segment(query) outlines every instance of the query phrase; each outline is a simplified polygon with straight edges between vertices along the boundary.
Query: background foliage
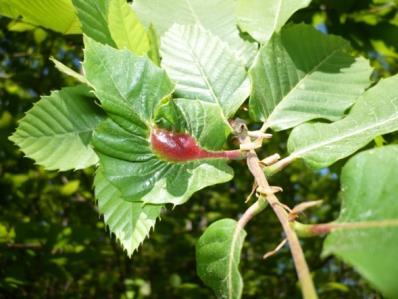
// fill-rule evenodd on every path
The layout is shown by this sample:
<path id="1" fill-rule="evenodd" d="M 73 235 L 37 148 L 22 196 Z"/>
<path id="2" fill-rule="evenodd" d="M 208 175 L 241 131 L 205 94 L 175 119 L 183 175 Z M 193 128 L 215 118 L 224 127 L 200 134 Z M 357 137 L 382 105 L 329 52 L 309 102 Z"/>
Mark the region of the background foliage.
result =
<path id="1" fill-rule="evenodd" d="M 45 171 L 23 156 L 7 138 L 15 129 L 17 122 L 39 97 L 67 85 L 75 85 L 74 81 L 57 71 L 49 58 L 53 56 L 70 67 L 78 70 L 82 56 L 82 42 L 79 36 L 65 36 L 35 27 L 22 27 L 2 16 L 0 23 L 0 212 L 0 298 L 212 298 L 212 292 L 203 286 L 195 272 L 195 241 L 212 221 L 226 217 L 237 218 L 246 206 L 243 202 L 251 187 L 251 178 L 242 161 L 233 163 L 237 175 L 234 182 L 209 188 L 195 195 L 187 204 L 165 212 L 157 229 L 131 260 L 110 237 L 94 206 L 92 173 L 93 169 L 59 174 Z M 293 21 L 313 24 L 320 30 L 340 35 L 348 39 L 359 53 L 369 58 L 376 69 L 375 79 L 396 73 L 398 69 L 398 14 L 396 1 L 380 0 L 318 0 L 293 16 Z M 249 237 L 244 244 L 241 266 L 245 286 L 243 298 L 296 298 L 296 276 L 288 249 L 284 249 L 277 257 L 262 262 L 261 255 L 274 247 L 282 235 L 278 222 L 270 210 L 253 220 L 247 228 Z M 291 206 L 302 199 L 312 200 L 323 199 L 326 203 L 322 208 L 308 212 L 303 220 L 325 222 L 336 218 L 338 214 L 338 175 L 344 162 L 315 173 L 298 162 L 271 180 L 285 188 L 281 200 Z M 381 298 L 352 269 L 333 258 L 320 259 L 321 239 L 307 239 L 302 242 L 322 298 Z M 285 133 L 281 133 L 266 147 L 270 152 L 285 151 L 286 145 L 280 141 Z M 394 142 L 397 136 L 388 136 L 390 142 Z M 377 139 L 379 146 L 384 142 Z M 241 117 L 248 117 L 243 111 Z"/>

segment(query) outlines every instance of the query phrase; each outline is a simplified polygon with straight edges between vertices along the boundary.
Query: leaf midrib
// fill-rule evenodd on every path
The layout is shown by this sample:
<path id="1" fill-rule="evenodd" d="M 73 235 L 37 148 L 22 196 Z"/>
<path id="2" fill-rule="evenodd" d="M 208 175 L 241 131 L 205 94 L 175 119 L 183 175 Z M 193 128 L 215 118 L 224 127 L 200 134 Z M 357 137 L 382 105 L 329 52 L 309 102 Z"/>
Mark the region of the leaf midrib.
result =
<path id="1" fill-rule="evenodd" d="M 188 7 L 192 14 L 192 15 L 196 21 L 200 26 L 204 27 L 200 19 L 199 20 L 199 16 L 195 13 L 195 11 L 192 6 L 189 0 L 185 0 L 186 3 Z"/>
<path id="2" fill-rule="evenodd" d="M 79 135 L 85 133 L 93 132 L 95 128 L 94 126 L 94 128 L 85 130 L 73 131 L 63 132 L 47 135 L 34 135 L 30 134 L 27 136 L 23 136 L 23 134 L 19 134 L 21 138 L 27 138 L 25 139 L 32 138 L 46 138 L 61 137 L 67 135 Z"/>
<path id="3" fill-rule="evenodd" d="M 286 101 L 287 101 L 291 94 L 297 90 L 299 86 L 318 70 L 321 66 L 334 56 L 337 52 L 342 50 L 344 47 L 343 45 L 342 47 L 334 49 L 331 53 L 324 58 L 307 73 L 306 73 L 304 77 L 300 79 L 292 89 L 281 99 L 275 107 L 274 109 L 269 116 L 266 122 L 272 125 L 279 122 L 272 122 L 272 119 L 275 114 L 278 113 L 283 105 L 282 104 Z"/>
<path id="4" fill-rule="evenodd" d="M 122 93 L 115 81 L 113 77 L 113 72 L 109 69 L 105 63 L 100 60 L 102 59 L 97 59 L 102 67 L 105 69 L 106 73 L 110 74 L 109 77 L 115 89 L 119 95 L 123 100 L 124 104 L 126 104 L 128 107 L 130 104 L 127 98 Z M 142 117 L 141 117 L 130 109 L 129 108 L 129 113 L 133 114 L 135 116 L 139 119 L 145 124 L 146 124 L 148 128 L 150 126 L 147 120 L 143 120 Z M 103 92 L 108 95 L 109 94 L 108 91 L 102 89 L 99 91 Z M 108 101 L 113 102 L 112 100 L 108 100 Z M 143 73 L 140 74 L 143 75 Z M 97 90 L 96 87 L 95 90 Z"/>
<path id="5" fill-rule="evenodd" d="M 228 258 L 228 263 L 227 270 L 228 268 L 227 275 L 227 280 L 228 298 L 233 298 L 232 295 L 232 284 L 233 286 L 232 277 L 232 270 L 235 259 L 234 254 L 236 244 L 239 238 L 242 229 L 238 222 L 235 228 L 233 236 L 231 243 L 231 250 L 229 251 Z"/>
<path id="6" fill-rule="evenodd" d="M 210 92 L 212 97 L 215 101 L 215 102 L 220 108 L 220 110 L 224 120 L 226 120 L 226 122 L 228 122 L 223 110 L 219 99 L 209 80 L 208 80 L 206 72 L 200 61 L 198 57 L 194 51 L 189 40 L 188 39 L 186 43 L 188 47 L 188 48 L 192 55 L 193 59 L 193 61 L 198 69 L 204 81 Z"/>
<path id="7" fill-rule="evenodd" d="M 276 15 L 275 20 L 273 26 L 273 31 L 274 33 L 277 27 L 278 22 L 279 23 L 280 14 L 282 6 L 282 1 L 284 0 L 280 0 L 278 5 L 277 10 L 275 14 Z"/>
<path id="8" fill-rule="evenodd" d="M 398 120 L 398 112 L 395 116 L 391 117 L 384 121 L 373 124 L 372 125 L 366 126 L 361 129 L 352 131 L 346 134 L 341 135 L 330 139 L 326 141 L 314 144 L 310 146 L 302 148 L 302 149 L 294 152 L 290 155 L 294 158 L 297 157 L 301 157 L 307 153 L 325 146 L 335 143 L 362 133 L 368 130 L 375 129 L 388 123 L 393 121 Z"/>

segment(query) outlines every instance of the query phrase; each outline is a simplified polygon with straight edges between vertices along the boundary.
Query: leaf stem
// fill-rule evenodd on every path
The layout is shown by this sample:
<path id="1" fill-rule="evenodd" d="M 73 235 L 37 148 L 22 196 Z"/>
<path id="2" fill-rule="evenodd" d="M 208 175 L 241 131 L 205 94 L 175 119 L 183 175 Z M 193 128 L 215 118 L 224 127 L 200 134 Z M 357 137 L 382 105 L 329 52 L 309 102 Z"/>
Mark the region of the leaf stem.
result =
<path id="1" fill-rule="evenodd" d="M 240 150 L 227 150 L 222 152 L 223 156 L 224 157 L 230 160 L 241 160 L 246 159 L 247 156 L 245 152 Z"/>
<path id="2" fill-rule="evenodd" d="M 265 195 L 268 202 L 273 209 L 279 220 L 282 226 L 289 244 L 295 266 L 301 286 L 303 298 L 308 299 L 316 299 L 318 298 L 313 281 L 298 238 L 296 233 L 290 224 L 289 216 L 276 196 L 271 192 Z M 260 165 L 260 161 L 255 151 L 251 150 L 248 155 L 247 160 L 247 164 L 259 187 L 265 190 L 270 189 L 270 186 L 264 173 Z M 240 139 L 241 143 L 250 142 L 250 138 L 242 136 Z"/>
<path id="3" fill-rule="evenodd" d="M 243 229 L 248 222 L 256 215 L 258 214 L 266 208 L 268 204 L 264 197 L 260 196 L 258 200 L 251 206 L 248 208 L 239 220 L 237 226 L 241 229 Z"/>
<path id="4" fill-rule="evenodd" d="M 339 230 L 347 230 L 360 229 L 373 228 L 394 227 L 398 227 L 398 219 L 390 219 L 392 220 L 368 221 L 358 222 L 342 223 L 338 223 L 334 222 L 319 224 L 303 224 L 297 221 L 291 224 L 291 225 L 298 235 L 302 237 L 313 237 L 322 235 L 330 233 Z"/>
<path id="5" fill-rule="evenodd" d="M 266 167 L 266 174 L 269 176 L 271 176 L 277 173 L 282 170 L 290 164 L 295 160 L 297 159 L 297 157 L 292 155 L 289 156 L 284 158 L 285 159 L 280 160 L 277 162 L 268 167 Z"/>

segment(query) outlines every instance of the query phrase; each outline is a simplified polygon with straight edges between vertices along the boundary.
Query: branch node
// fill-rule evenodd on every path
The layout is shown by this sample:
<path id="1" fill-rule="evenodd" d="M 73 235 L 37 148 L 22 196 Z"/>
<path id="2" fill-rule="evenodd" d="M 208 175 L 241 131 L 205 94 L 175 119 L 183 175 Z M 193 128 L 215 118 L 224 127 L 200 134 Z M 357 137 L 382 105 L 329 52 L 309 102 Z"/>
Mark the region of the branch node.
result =
<path id="1" fill-rule="evenodd" d="M 249 137 L 265 139 L 270 139 L 272 138 L 272 134 L 266 133 L 259 131 L 248 131 L 248 133 L 247 133 Z"/>
<path id="2" fill-rule="evenodd" d="M 281 187 L 277 186 L 270 186 L 265 188 L 260 186 L 259 186 L 256 191 L 258 193 L 262 195 L 267 196 L 272 195 L 279 192 L 283 192 L 283 189 Z"/>
<path id="3" fill-rule="evenodd" d="M 247 197 L 245 201 L 245 203 L 248 203 L 256 191 L 256 190 L 258 186 L 257 182 L 255 181 L 254 180 L 252 187 L 252 189 L 250 193 Z"/>
<path id="4" fill-rule="evenodd" d="M 281 157 L 278 153 L 272 155 L 267 157 L 260 161 L 260 164 L 266 166 L 270 166 L 274 164 L 279 161 Z"/>
<path id="5" fill-rule="evenodd" d="M 289 213 L 289 220 L 290 222 L 294 221 L 298 218 L 299 214 L 301 214 L 306 210 L 313 207 L 317 207 L 321 205 L 323 202 L 322 200 L 318 200 L 316 201 L 310 201 L 301 203 L 295 206 Z"/>
<path id="6" fill-rule="evenodd" d="M 256 140 L 257 141 L 245 143 L 240 144 L 240 150 L 244 151 L 248 151 L 258 149 L 262 147 L 262 143 Z"/>

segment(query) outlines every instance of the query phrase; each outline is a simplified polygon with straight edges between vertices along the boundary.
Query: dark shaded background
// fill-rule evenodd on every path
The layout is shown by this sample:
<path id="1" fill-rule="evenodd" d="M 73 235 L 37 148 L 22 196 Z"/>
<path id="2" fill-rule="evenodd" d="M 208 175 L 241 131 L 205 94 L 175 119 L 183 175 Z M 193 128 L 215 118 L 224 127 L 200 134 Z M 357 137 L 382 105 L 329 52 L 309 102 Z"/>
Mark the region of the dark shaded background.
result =
<path id="1" fill-rule="evenodd" d="M 93 170 L 60 173 L 45 171 L 23 156 L 7 138 L 15 129 L 18 119 L 39 99 L 39 95 L 47 95 L 53 90 L 77 83 L 57 71 L 49 60 L 51 55 L 76 70 L 80 65 L 82 44 L 80 36 L 64 36 L 40 29 L 18 32 L 7 30 L 8 19 L 0 18 L 0 271 L 0 298 L 213 298 L 212 294 L 195 275 L 195 242 L 210 222 L 226 217 L 238 218 L 245 209 L 244 201 L 251 189 L 252 179 L 243 162 L 235 162 L 236 176 L 234 182 L 209 188 L 197 194 L 186 204 L 165 212 L 153 233 L 132 259 L 128 258 L 106 229 L 96 208 L 92 190 Z M 323 31 L 341 35 L 350 40 L 358 53 L 369 58 L 376 69 L 374 79 L 396 73 L 398 68 L 398 21 L 397 6 L 394 1 L 372 0 L 317 0 L 308 8 L 297 13 L 292 21 L 311 23 Z M 300 298 L 295 273 L 288 249 L 284 248 L 278 255 L 264 262 L 261 257 L 265 252 L 274 248 L 283 237 L 280 226 L 272 212 L 267 209 L 247 226 L 248 235 L 243 252 L 241 267 L 245 282 L 244 298 Z M 320 208 L 309 212 L 300 219 L 304 222 L 324 222 L 333 220 L 338 215 L 339 203 L 338 192 L 340 171 L 343 161 L 332 168 L 313 173 L 300 163 L 296 163 L 282 173 L 272 178 L 272 183 L 283 187 L 282 201 L 292 206 L 303 200 L 323 199 L 326 203 Z M 321 298 L 382 298 L 349 267 L 332 258 L 320 259 L 322 239 L 307 239 L 302 242 Z M 280 133 L 265 147 L 268 153 L 285 152 L 286 133 Z M 388 142 L 395 142 L 395 136 L 387 136 Z M 243 111 L 241 117 L 247 117 Z"/>

